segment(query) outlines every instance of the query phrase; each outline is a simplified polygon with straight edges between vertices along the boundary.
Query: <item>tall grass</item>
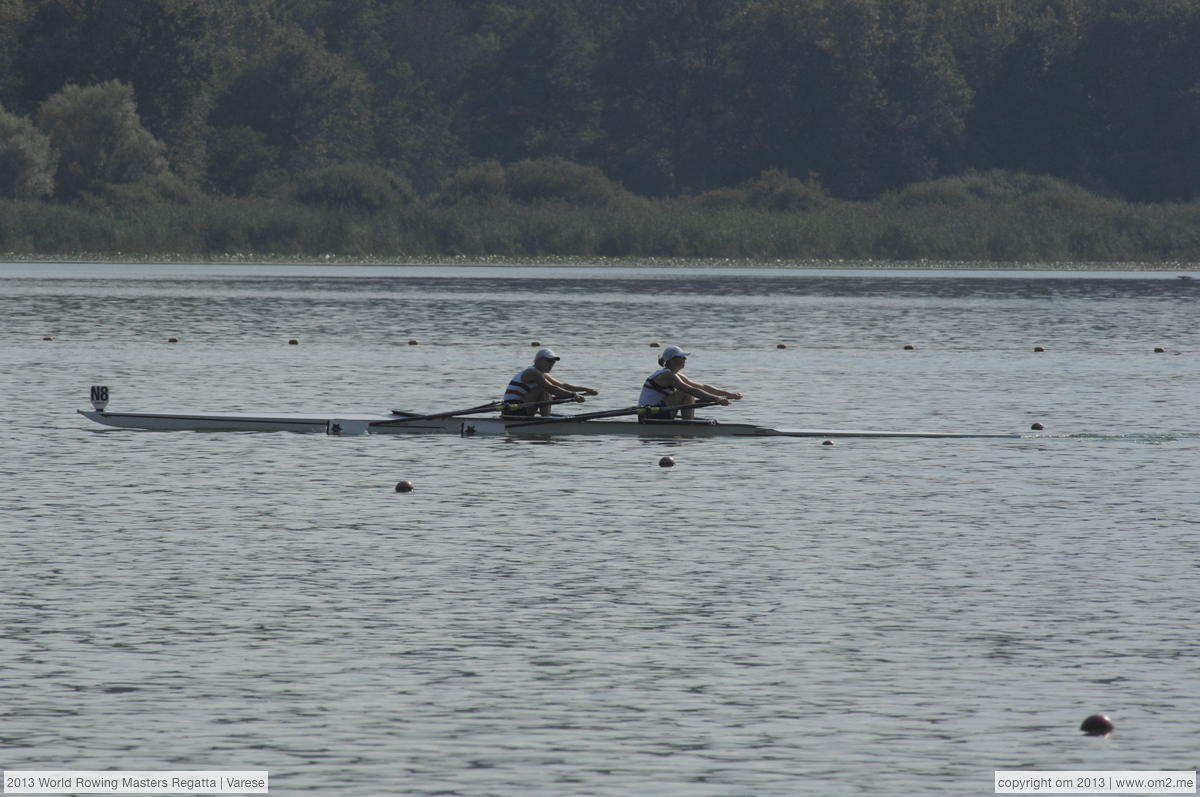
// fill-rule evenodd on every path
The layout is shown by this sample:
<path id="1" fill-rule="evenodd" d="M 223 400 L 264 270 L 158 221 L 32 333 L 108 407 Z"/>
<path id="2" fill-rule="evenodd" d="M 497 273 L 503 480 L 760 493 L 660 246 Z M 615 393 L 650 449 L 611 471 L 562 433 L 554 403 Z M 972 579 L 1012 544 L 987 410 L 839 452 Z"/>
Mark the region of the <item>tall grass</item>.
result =
<path id="1" fill-rule="evenodd" d="M 764 185 L 694 198 L 651 200 L 605 190 L 593 174 L 581 175 L 589 183 L 582 203 L 568 186 L 541 184 L 526 172 L 516 189 L 530 195 L 538 185 L 545 196 L 526 202 L 511 195 L 494 179 L 487 199 L 458 187 L 470 198 L 454 202 L 448 195 L 381 206 L 329 206 L 287 198 L 94 201 L 67 206 L 37 201 L 0 201 L 0 252 L 16 256 L 95 255 L 258 256 L 339 256 L 389 258 L 447 255 L 658 257 L 1046 262 L 1200 262 L 1200 203 L 1139 205 L 1102 197 L 1054 179 L 1002 173 L 975 174 L 920 184 L 868 203 L 831 200 L 806 184 L 773 182 L 775 194 L 764 198 Z"/>

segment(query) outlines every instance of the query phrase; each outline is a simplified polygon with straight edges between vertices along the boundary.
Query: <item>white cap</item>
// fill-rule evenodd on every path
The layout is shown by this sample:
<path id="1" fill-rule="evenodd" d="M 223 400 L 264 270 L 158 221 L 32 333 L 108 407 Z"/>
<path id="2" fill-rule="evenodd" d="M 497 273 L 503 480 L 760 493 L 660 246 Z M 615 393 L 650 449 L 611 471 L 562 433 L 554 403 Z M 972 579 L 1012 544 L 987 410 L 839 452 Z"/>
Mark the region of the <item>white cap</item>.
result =
<path id="1" fill-rule="evenodd" d="M 557 361 L 561 359 L 559 356 L 555 355 L 553 351 L 548 348 L 542 348 L 537 351 L 534 358 L 535 363 L 539 359 L 545 359 L 553 361 Z"/>
<path id="2" fill-rule="evenodd" d="M 661 356 L 661 360 L 664 364 L 676 357 L 688 358 L 689 354 L 683 351 L 680 347 L 672 345 L 667 347 L 663 352 Z"/>

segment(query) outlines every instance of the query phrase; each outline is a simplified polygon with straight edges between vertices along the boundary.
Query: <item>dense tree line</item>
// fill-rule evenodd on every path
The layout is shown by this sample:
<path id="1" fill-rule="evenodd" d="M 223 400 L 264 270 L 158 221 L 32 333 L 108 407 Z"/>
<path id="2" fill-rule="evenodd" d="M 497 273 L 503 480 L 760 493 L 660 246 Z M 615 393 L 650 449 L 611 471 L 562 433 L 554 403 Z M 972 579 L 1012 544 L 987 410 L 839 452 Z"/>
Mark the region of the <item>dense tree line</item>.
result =
<path id="1" fill-rule="evenodd" d="M 369 207 L 421 196 L 434 204 L 479 199 L 502 171 L 512 181 L 516 163 L 541 163 L 539 180 L 574 180 L 585 191 L 599 173 L 636 195 L 652 197 L 751 195 L 748 186 L 792 180 L 774 201 L 864 200 L 947 176 L 994 170 L 1054 176 L 1101 194 L 1138 202 L 1193 201 L 1200 189 L 1200 2 L 1184 0 L 0 0 L 0 197 L 70 201 L 109 196 L 297 196 Z"/>

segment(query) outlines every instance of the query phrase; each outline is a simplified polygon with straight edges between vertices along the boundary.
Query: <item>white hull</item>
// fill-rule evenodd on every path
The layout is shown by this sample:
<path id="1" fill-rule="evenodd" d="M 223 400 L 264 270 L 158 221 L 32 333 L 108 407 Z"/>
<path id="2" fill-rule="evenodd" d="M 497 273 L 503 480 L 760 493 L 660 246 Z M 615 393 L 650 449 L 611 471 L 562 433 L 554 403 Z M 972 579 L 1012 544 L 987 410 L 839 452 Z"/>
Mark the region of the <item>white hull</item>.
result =
<path id="1" fill-rule="evenodd" d="M 320 414 L 288 413 L 130 413 L 80 409 L 79 414 L 102 425 L 119 428 L 159 431 L 279 431 L 344 434 L 362 433 L 383 434 L 445 433 L 467 435 L 497 432 L 525 436 L 551 436 L 593 434 L 611 434 L 650 437 L 762 437 L 867 438 L 1018 438 L 1019 434 L 980 434 L 936 432 L 905 432 L 874 430 L 805 429 L 785 430 L 740 423 L 719 423 L 709 420 L 639 422 L 635 420 L 604 419 L 547 423 L 463 417 L 407 421 L 411 416 L 403 414 L 332 413 Z"/>

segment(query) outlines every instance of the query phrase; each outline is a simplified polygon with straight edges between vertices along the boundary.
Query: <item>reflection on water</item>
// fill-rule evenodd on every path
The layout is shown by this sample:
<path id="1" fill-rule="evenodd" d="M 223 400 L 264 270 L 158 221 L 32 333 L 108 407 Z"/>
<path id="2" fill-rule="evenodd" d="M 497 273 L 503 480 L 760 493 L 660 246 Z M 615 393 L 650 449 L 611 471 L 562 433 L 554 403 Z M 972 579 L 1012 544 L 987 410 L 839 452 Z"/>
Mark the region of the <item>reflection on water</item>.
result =
<path id="1" fill-rule="evenodd" d="M 1198 687 L 1194 614 L 1200 546 L 1191 495 L 1198 462 L 1196 290 L 1180 280 L 737 275 L 647 271 L 636 276 L 270 277 L 0 280 L 0 358 L 9 417 L 0 469 L 3 554 L 7 768 L 268 769 L 279 793 L 516 795 L 983 794 L 994 769 L 1197 769 L 1188 711 Z M 103 432 L 72 413 L 94 382 L 113 386 L 113 408 L 425 409 L 470 406 L 497 395 L 535 339 L 565 355 L 555 373 L 602 388 L 584 409 L 631 404 L 657 353 L 649 341 L 690 346 L 689 374 L 748 395 L 721 416 L 791 427 L 883 427 L 1019 431 L 1044 420 L 1047 435 L 1012 441 L 857 441 L 556 439 L 547 444 L 491 438 Z M 1109 741 L 1080 737 L 1077 724 L 1095 710 L 1113 715 L 1118 731 Z M 410 495 L 392 491 L 399 478 L 415 482 Z"/>

